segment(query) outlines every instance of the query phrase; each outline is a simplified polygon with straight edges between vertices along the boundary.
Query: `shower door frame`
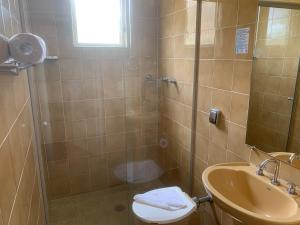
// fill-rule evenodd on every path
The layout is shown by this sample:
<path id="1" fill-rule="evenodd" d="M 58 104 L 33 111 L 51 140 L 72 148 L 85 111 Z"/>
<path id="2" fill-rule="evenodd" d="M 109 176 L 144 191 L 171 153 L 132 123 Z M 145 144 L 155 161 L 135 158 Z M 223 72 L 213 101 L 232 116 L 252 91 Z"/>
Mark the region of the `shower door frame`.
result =
<path id="1" fill-rule="evenodd" d="M 32 115 L 34 131 L 33 141 L 34 149 L 34 154 L 35 162 L 37 170 L 37 175 L 40 181 L 38 186 L 40 190 L 43 208 L 44 212 L 45 220 L 46 225 L 49 223 L 48 199 L 46 189 L 45 176 L 43 168 L 43 162 L 41 144 L 42 143 L 39 134 L 40 134 L 37 104 L 38 102 L 37 98 L 37 94 L 34 87 L 35 87 L 33 77 L 36 75 L 33 68 L 29 68 L 26 70 L 27 74 L 28 82 L 30 95 Z M 27 9 L 28 4 L 27 0 L 17 0 L 19 5 L 19 11 L 21 27 L 22 32 L 30 32 L 30 21 L 28 18 L 28 7 Z"/>

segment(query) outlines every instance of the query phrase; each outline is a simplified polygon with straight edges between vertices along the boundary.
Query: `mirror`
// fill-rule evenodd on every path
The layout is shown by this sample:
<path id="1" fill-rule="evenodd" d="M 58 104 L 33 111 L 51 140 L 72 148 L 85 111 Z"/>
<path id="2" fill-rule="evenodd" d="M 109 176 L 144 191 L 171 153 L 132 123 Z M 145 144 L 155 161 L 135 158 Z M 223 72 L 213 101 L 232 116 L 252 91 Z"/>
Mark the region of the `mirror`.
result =
<path id="1" fill-rule="evenodd" d="M 259 10 L 257 26 L 257 33 L 255 43 L 249 110 L 247 129 L 246 143 L 255 147 L 279 159 L 287 162 L 293 153 L 300 153 L 300 98 L 297 97 L 297 93 L 300 89 L 300 82 L 298 76 L 299 72 L 300 42 L 300 9 L 291 5 L 285 5 L 285 8 L 261 4 Z M 300 156 L 299 160 L 295 159 L 292 164 L 300 168 Z"/>

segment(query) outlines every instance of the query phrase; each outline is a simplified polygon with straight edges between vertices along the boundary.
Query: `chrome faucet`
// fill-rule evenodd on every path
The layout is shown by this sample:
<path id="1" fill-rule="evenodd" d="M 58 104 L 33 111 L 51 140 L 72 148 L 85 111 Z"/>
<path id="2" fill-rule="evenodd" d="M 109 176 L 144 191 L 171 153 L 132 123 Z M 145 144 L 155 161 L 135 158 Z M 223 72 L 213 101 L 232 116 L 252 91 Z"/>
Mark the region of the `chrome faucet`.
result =
<path id="1" fill-rule="evenodd" d="M 288 160 L 288 162 L 291 166 L 293 162 L 295 160 L 300 160 L 300 154 L 298 153 L 293 153 Z"/>
<path id="2" fill-rule="evenodd" d="M 280 164 L 277 160 L 273 159 L 267 159 L 265 160 L 258 165 L 256 173 L 260 176 L 264 176 L 264 172 L 263 172 L 267 165 L 267 164 L 272 163 L 276 164 L 275 165 L 275 170 L 273 178 L 271 179 L 271 183 L 274 185 L 280 185 L 280 182 L 278 180 Z"/>

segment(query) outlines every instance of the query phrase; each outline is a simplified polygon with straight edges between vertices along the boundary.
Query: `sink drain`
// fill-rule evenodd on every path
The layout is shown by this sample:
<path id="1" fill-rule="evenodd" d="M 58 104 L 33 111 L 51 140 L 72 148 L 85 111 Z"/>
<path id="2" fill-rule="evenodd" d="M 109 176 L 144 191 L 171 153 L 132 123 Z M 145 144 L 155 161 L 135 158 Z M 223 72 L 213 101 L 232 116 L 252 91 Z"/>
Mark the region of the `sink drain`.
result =
<path id="1" fill-rule="evenodd" d="M 120 204 L 119 204 L 115 206 L 114 209 L 116 212 L 121 212 L 125 210 L 126 208 L 124 205 Z"/>

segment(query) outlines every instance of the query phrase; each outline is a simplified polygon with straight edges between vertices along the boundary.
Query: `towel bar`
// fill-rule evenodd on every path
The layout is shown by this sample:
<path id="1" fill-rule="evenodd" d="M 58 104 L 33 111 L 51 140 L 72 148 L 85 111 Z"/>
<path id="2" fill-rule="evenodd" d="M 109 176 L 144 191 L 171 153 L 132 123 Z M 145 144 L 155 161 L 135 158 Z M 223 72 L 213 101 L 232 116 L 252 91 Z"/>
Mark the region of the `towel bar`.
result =
<path id="1" fill-rule="evenodd" d="M 5 62 L 1 64 L 0 65 L 0 73 L 3 72 L 7 73 L 11 73 L 13 75 L 18 75 L 20 71 L 24 70 L 30 67 L 35 66 L 34 64 L 23 64 L 13 59 L 10 59 Z M 45 60 L 48 61 L 53 60 L 57 60 L 59 59 L 58 56 L 47 56 Z"/>

